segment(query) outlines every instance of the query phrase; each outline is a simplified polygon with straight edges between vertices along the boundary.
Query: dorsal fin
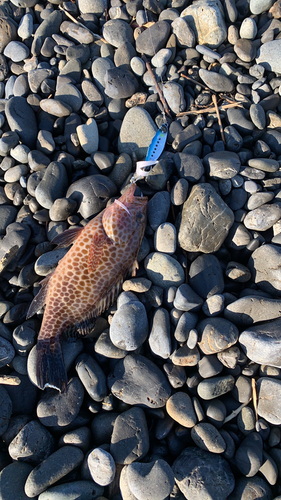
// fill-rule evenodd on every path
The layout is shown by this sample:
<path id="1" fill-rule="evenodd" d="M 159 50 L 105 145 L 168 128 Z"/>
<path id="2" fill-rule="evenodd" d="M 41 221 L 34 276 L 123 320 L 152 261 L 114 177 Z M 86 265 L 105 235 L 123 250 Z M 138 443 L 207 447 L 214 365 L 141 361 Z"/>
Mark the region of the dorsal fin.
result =
<path id="1" fill-rule="evenodd" d="M 74 243 L 74 242 L 84 228 L 82 227 L 73 227 L 56 236 L 53 238 L 52 243 L 56 244 L 58 248 L 62 248 L 67 247 Z"/>
<path id="2" fill-rule="evenodd" d="M 26 316 L 26 319 L 29 319 L 31 317 L 43 307 L 46 303 L 46 298 L 48 289 L 48 285 L 50 280 L 54 273 L 54 271 L 48 275 L 40 282 L 41 288 L 40 290 L 34 298 L 31 303 Z"/>

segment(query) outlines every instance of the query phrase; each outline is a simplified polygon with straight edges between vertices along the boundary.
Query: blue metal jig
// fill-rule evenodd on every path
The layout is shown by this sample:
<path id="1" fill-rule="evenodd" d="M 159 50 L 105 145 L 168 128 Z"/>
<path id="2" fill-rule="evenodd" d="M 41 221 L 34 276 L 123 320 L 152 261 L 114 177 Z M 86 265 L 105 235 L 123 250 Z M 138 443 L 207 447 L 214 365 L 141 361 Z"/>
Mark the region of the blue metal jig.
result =
<path id="1" fill-rule="evenodd" d="M 155 135 L 148 149 L 145 161 L 154 161 L 156 162 L 162 153 L 165 147 L 168 131 L 168 123 L 164 123 L 158 130 Z"/>

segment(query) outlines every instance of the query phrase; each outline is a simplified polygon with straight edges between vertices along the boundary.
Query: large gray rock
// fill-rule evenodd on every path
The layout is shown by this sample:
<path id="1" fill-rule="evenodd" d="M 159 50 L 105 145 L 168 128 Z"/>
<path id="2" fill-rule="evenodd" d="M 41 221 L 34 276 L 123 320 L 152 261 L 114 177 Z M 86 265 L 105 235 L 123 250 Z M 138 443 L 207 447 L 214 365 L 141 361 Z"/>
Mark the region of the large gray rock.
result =
<path id="1" fill-rule="evenodd" d="M 219 0 L 198 0 L 200 1 L 194 2 L 182 11 L 181 15 L 187 22 L 194 32 L 198 42 L 201 45 L 206 45 L 211 48 L 217 48 L 226 39 L 227 33 L 226 25 L 225 25 L 222 5 Z"/>
<path id="2" fill-rule="evenodd" d="M 252 254 L 248 262 L 248 266 L 251 272 L 253 281 L 263 290 L 270 293 L 274 296 L 281 296 L 281 247 L 276 245 L 266 244 L 256 249 Z"/>
<path id="3" fill-rule="evenodd" d="M 242 332 L 239 338 L 239 342 L 247 356 L 250 360 L 263 365 L 263 364 L 276 367 L 281 368 L 281 319 L 277 319 L 272 321 L 254 326 Z"/>
<path id="4" fill-rule="evenodd" d="M 227 236 L 228 232 L 234 221 L 234 216 L 232 211 L 225 203 L 209 183 L 195 185 L 192 189 L 189 197 L 183 206 L 179 230 L 179 244 L 185 251 L 194 252 L 200 251 L 204 253 L 209 253 L 217 251 L 221 246 Z"/>

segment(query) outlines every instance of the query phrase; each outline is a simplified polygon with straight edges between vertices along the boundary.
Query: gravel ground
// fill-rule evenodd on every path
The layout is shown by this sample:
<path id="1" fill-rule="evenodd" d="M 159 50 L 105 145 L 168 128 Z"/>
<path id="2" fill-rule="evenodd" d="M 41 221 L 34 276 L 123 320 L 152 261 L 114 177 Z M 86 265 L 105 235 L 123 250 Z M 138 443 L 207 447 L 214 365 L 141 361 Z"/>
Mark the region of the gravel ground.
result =
<path id="1" fill-rule="evenodd" d="M 72 1 L 2 0 L 0 6 L 0 455 L 0 500 L 167 500 L 281 500 L 281 494 L 281 33 L 281 0 L 195 0 L 131 0 L 82 0 Z M 26 321 L 28 307 L 40 288 L 39 282 L 53 270 L 68 249 L 56 247 L 51 241 L 69 227 L 82 227 L 122 193 L 135 171 L 137 161 L 145 159 L 148 148 L 159 127 L 167 121 L 169 128 L 167 143 L 160 158 L 147 177 L 137 183 L 148 199 L 148 224 L 139 253 L 137 277 L 128 277 L 116 302 L 98 320 L 88 338 L 61 342 L 69 381 L 67 394 L 52 389 L 40 390 L 35 377 L 36 342 L 44 310 Z"/>

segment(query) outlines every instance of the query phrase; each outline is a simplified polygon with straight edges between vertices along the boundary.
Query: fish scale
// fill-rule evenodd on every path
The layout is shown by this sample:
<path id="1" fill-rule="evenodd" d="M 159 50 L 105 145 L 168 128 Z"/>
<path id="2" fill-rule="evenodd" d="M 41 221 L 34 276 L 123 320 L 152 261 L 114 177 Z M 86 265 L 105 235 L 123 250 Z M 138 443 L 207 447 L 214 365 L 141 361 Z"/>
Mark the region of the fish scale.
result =
<path id="1" fill-rule="evenodd" d="M 98 316 L 113 302 L 121 288 L 123 280 L 128 273 L 135 274 L 137 264 L 136 260 L 143 236 L 146 222 L 147 197 L 134 196 L 136 185 L 132 184 L 120 198 L 88 223 L 84 228 L 77 228 L 71 229 L 55 238 L 54 243 L 58 243 L 62 247 L 74 244 L 67 253 L 60 261 L 54 272 L 43 280 L 41 290 L 31 304 L 27 315 L 28 319 L 46 303 L 46 307 L 37 343 L 37 357 L 36 370 L 38 386 L 43 389 L 47 386 L 56 388 L 62 392 L 66 392 L 67 382 L 67 376 L 63 361 L 60 342 L 63 332 L 76 330 L 81 334 L 88 334 L 93 324 L 93 320 Z"/>

